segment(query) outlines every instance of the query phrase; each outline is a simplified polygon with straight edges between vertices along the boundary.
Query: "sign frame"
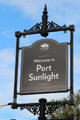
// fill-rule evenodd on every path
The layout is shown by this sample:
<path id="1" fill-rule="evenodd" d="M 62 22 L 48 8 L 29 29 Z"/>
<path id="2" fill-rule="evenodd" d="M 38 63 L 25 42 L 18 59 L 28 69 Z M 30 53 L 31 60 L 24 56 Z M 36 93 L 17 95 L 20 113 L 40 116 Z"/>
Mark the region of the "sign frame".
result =
<path id="1" fill-rule="evenodd" d="M 73 24 L 68 26 L 64 25 L 63 26 L 59 25 L 52 21 L 50 23 L 48 20 L 47 9 L 46 4 L 45 6 L 42 17 L 42 22 L 38 23 L 33 26 L 28 30 L 24 29 L 24 30 L 23 32 L 19 31 L 17 31 L 15 32 L 16 42 L 16 49 L 15 64 L 15 68 L 14 83 L 14 88 L 13 99 L 13 103 L 16 103 L 17 101 L 17 95 L 21 95 L 20 94 L 17 89 L 19 88 L 17 88 L 18 86 L 18 73 L 19 57 L 19 50 L 20 50 L 22 49 L 19 44 L 20 43 L 20 39 L 21 37 L 25 37 L 27 35 L 39 34 L 44 37 L 47 37 L 49 32 L 58 32 L 63 31 L 65 34 L 68 30 L 70 33 L 70 42 L 68 42 L 68 45 L 70 45 L 70 86 L 67 92 L 69 91 L 70 93 L 71 99 L 74 99 L 74 86 L 73 88 L 74 82 L 74 75 L 73 77 L 74 71 L 73 73 L 74 69 L 73 71 L 74 67 L 73 63 L 74 61 L 73 62 L 74 58 L 74 51 L 73 53 L 74 45 L 73 47 L 74 40 L 74 36 L 75 26 Z"/>

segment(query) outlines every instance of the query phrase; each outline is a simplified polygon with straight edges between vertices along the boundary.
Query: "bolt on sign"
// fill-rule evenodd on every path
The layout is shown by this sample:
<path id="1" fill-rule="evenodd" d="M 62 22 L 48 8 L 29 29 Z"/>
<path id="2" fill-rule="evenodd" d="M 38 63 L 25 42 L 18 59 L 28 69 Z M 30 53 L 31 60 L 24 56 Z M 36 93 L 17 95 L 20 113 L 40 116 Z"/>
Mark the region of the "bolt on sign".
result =
<path id="1" fill-rule="evenodd" d="M 22 50 L 22 55 L 21 68 L 21 72 L 20 89 L 20 93 L 21 95 L 28 94 L 33 94 L 46 93 L 61 92 L 68 91 L 68 44 L 66 43 L 58 43 L 57 41 L 50 39 L 43 39 L 39 40 L 33 44 L 32 45 L 32 46 L 27 47 L 23 47 Z"/>

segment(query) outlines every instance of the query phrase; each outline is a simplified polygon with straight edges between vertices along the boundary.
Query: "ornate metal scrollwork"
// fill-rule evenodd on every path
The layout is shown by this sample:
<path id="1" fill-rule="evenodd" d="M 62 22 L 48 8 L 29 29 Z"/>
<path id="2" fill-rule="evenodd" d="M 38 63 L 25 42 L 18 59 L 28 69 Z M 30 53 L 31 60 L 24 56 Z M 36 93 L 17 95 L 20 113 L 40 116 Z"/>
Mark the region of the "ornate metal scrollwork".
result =
<path id="1" fill-rule="evenodd" d="M 50 32 L 54 31 L 52 32 L 57 31 L 62 31 L 66 32 L 68 28 L 69 29 L 70 28 L 66 27 L 66 25 L 61 26 L 52 21 L 53 22 L 48 22 L 47 25 L 48 26 L 47 31 Z"/>
<path id="2" fill-rule="evenodd" d="M 19 106 L 20 110 L 26 109 L 30 112 L 35 115 L 40 115 L 40 108 L 41 104 L 39 103 L 23 104 L 19 104 L 15 103 L 17 104 L 11 103 L 7 104 L 10 105 L 11 105 L 13 109 L 17 109 Z M 56 101 L 52 102 L 48 102 L 44 103 L 45 109 L 45 114 L 51 114 L 57 109 L 62 106 L 64 107 L 66 104 L 73 105 L 74 105 L 74 101 L 61 101 L 57 102 L 59 101 Z"/>
<path id="3" fill-rule="evenodd" d="M 39 115 L 40 113 L 40 105 L 36 106 L 37 105 L 31 106 L 29 104 L 29 106 L 26 104 L 22 106 L 20 106 L 20 110 L 26 109 L 30 112 L 35 115 Z M 53 105 L 49 104 L 50 105 L 45 105 L 45 114 L 51 114 L 57 109 L 61 106 L 59 105 L 55 105 L 57 104 Z"/>
<path id="4" fill-rule="evenodd" d="M 60 108 L 61 106 L 65 106 L 65 105 L 69 103 L 67 102 L 55 102 L 51 103 L 52 102 L 46 104 L 48 105 L 44 106 L 46 107 L 45 113 L 47 114 L 51 114 L 56 110 Z"/>
<path id="5" fill-rule="evenodd" d="M 26 109 L 33 114 L 36 115 L 36 114 L 39 115 L 40 111 L 39 110 L 39 106 L 33 105 L 35 106 L 32 106 L 28 105 L 30 106 L 25 105 L 23 106 L 22 107 L 21 105 L 20 110 Z"/>
<path id="6" fill-rule="evenodd" d="M 48 30 L 52 30 L 56 29 L 61 28 L 61 26 L 57 24 L 52 21 L 53 22 L 49 22 L 47 23 L 48 29 Z"/>
<path id="7" fill-rule="evenodd" d="M 66 27 L 66 25 L 61 26 L 57 24 L 52 21 L 53 22 L 47 22 L 47 27 L 46 31 L 49 32 L 58 31 L 62 31 L 66 32 L 69 28 L 70 27 Z M 43 26 L 42 28 L 42 22 L 38 23 L 32 27 L 32 28 L 28 30 L 24 29 L 24 31 L 23 35 L 26 36 L 24 35 L 35 34 L 40 33 L 42 36 L 41 32 L 42 34 L 43 28 L 42 30 Z"/>
<path id="8" fill-rule="evenodd" d="M 74 105 L 74 101 L 70 101 L 72 100 L 68 101 L 56 101 L 47 103 L 45 107 L 46 109 L 45 110 L 45 114 L 52 114 L 53 112 L 61 107 L 65 107 L 67 105 Z"/>
<path id="9" fill-rule="evenodd" d="M 46 107 L 45 114 L 51 114 L 57 109 L 61 106 L 58 105 L 47 105 Z"/>
<path id="10" fill-rule="evenodd" d="M 41 21 L 40 23 L 38 23 L 32 27 L 32 28 L 28 30 L 24 29 L 24 32 L 25 34 L 34 33 L 32 34 L 37 33 L 39 32 L 40 33 L 42 25 Z"/>

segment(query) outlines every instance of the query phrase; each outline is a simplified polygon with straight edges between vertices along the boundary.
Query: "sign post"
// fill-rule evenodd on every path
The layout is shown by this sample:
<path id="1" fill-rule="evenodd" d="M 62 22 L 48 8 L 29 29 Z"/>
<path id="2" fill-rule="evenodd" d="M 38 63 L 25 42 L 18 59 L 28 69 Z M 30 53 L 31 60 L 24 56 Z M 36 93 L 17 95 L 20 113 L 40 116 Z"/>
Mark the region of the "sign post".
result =
<path id="1" fill-rule="evenodd" d="M 37 114 L 39 115 L 38 119 L 41 120 L 47 120 L 46 116 L 45 115 L 49 113 L 50 114 L 51 114 L 57 109 L 61 106 L 65 106 L 66 104 L 73 105 L 74 105 L 74 99 L 73 101 L 74 96 L 73 87 L 73 32 L 75 31 L 74 26 L 75 25 L 71 25 L 67 27 L 66 26 L 66 25 L 61 26 L 53 22 L 48 22 L 47 8 L 45 4 L 44 12 L 43 10 L 42 22 L 38 23 L 28 30 L 24 30 L 24 32 L 17 31 L 15 35 L 16 37 L 16 51 L 15 70 L 14 88 L 13 103 L 9 103 L 10 106 L 11 104 L 12 109 L 16 109 L 19 107 L 22 109 L 26 109 L 35 115 Z M 53 102 L 46 102 L 48 101 L 44 99 L 40 99 L 39 102 L 40 103 L 18 104 L 17 101 L 17 95 L 37 94 L 48 93 L 54 93 L 54 92 L 58 93 L 59 92 L 70 92 L 71 98 L 71 99 L 67 101 Z M 71 35 L 70 43 L 58 43 L 57 41 L 49 39 L 45 39 L 39 40 L 32 45 L 33 46 L 25 47 L 21 48 L 19 47 L 20 37 L 25 37 L 26 35 L 39 34 L 44 37 L 47 37 L 49 32 L 59 32 L 61 31 L 65 31 L 63 32 L 70 31 L 70 37 Z M 17 92 L 18 74 L 18 68 L 19 54 L 19 50 L 22 50 L 22 54 L 21 71 L 20 90 L 20 92 Z M 68 88 L 68 45 L 70 45 L 70 88 Z M 69 119 L 72 120 L 73 120 L 73 118 Z"/>

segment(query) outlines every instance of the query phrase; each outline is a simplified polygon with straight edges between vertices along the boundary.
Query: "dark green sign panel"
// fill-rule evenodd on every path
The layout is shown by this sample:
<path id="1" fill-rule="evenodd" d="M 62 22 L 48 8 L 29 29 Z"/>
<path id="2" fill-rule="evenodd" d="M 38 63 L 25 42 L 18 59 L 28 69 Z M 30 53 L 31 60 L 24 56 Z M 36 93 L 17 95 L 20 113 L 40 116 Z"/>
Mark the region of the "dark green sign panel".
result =
<path id="1" fill-rule="evenodd" d="M 21 73 L 20 90 L 20 94 L 33 94 L 46 93 L 59 92 L 63 92 L 68 90 L 68 44 L 66 43 L 59 43 L 54 40 L 50 39 L 41 39 L 36 42 L 31 46 L 22 48 L 22 57 Z"/>

